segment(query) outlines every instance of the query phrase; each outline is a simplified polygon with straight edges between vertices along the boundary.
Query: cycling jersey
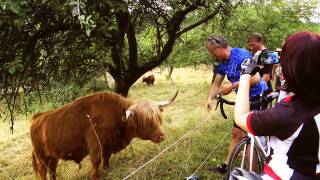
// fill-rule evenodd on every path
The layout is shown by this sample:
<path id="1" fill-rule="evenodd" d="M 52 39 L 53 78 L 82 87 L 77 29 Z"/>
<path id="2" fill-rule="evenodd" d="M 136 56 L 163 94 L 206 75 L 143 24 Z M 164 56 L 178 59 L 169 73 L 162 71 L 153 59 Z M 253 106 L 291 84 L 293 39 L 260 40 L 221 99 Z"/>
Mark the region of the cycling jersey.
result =
<path id="1" fill-rule="evenodd" d="M 229 61 L 225 61 L 219 62 L 218 66 L 217 67 L 217 73 L 224 76 L 226 75 L 228 80 L 233 83 L 238 82 L 240 79 L 241 64 L 245 59 L 253 57 L 252 56 L 252 54 L 248 51 L 244 49 L 240 48 L 231 48 L 230 57 Z M 266 92 L 268 89 L 267 85 L 265 81 L 261 80 L 259 84 L 250 87 L 250 91 L 249 94 L 250 98 L 258 96 L 264 92 Z"/>
<path id="2" fill-rule="evenodd" d="M 270 136 L 270 145 L 272 149 L 269 160 L 263 171 L 274 179 L 301 179 L 302 176 L 312 179 L 320 179 L 320 139 L 319 141 L 320 133 L 320 105 L 308 105 L 304 103 L 299 99 L 294 96 L 289 96 L 280 103 L 276 104 L 274 108 L 268 109 L 260 112 L 256 111 L 249 113 L 247 120 L 247 126 L 250 133 L 260 136 Z"/>

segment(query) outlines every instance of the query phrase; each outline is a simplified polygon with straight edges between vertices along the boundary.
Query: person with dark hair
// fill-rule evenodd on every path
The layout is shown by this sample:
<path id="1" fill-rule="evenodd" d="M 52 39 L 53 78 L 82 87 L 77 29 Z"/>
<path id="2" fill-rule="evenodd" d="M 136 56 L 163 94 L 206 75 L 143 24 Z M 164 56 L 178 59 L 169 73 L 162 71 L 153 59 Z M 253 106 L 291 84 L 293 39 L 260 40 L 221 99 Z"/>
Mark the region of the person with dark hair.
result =
<path id="1" fill-rule="evenodd" d="M 212 99 L 217 93 L 221 93 L 221 95 L 226 95 L 237 89 L 239 85 L 240 72 L 241 68 L 241 64 L 244 60 L 252 57 L 251 53 L 245 49 L 239 48 L 231 48 L 228 43 L 226 39 L 222 36 L 212 34 L 208 39 L 206 45 L 208 51 L 215 57 L 218 62 L 216 69 L 215 67 L 216 74 L 212 84 L 207 98 L 206 107 L 209 112 L 212 108 Z M 260 94 L 264 93 L 268 89 L 266 83 L 260 77 L 257 72 L 256 75 L 251 78 L 250 83 L 250 100 L 255 101 L 260 98 Z M 230 145 L 228 150 L 228 154 L 226 160 L 222 165 L 217 168 L 217 171 L 222 174 L 227 172 L 227 163 L 230 157 L 231 152 L 234 147 L 245 135 L 244 131 L 242 131 L 239 127 L 235 126 L 232 130 L 232 137 Z M 230 83 L 222 84 L 225 76 L 226 76 Z M 258 109 L 258 106 L 251 108 Z"/>
<path id="2" fill-rule="evenodd" d="M 234 109 L 235 122 L 240 128 L 255 135 L 264 136 L 270 136 L 271 153 L 264 167 L 264 174 L 261 175 L 262 179 L 305 180 L 311 180 L 320 179 L 320 80 L 318 70 L 320 66 L 320 34 L 311 32 L 298 32 L 288 36 L 283 46 L 280 59 L 283 75 L 287 83 L 286 90 L 295 94 L 287 97 L 270 109 L 259 111 L 250 111 L 249 105 L 250 83 L 254 70 L 256 67 L 256 62 L 252 59 L 243 66 L 243 72 L 240 78 L 240 83 L 236 97 L 235 110 Z"/>
<path id="3" fill-rule="evenodd" d="M 273 73 L 275 76 L 275 90 L 276 92 L 280 92 L 283 80 L 283 76 L 280 64 L 276 64 L 278 65 L 275 65 L 273 69 Z M 274 51 L 278 53 L 279 57 L 280 60 L 281 50 L 282 52 L 281 48 L 278 48 Z"/>
<path id="4" fill-rule="evenodd" d="M 247 43 L 249 48 L 253 53 L 254 54 L 259 51 L 263 52 L 261 53 L 268 52 L 268 49 L 264 46 L 264 42 L 263 37 L 260 33 L 253 33 L 249 35 Z M 272 92 L 273 90 L 271 82 L 272 76 L 273 64 L 262 64 L 261 62 L 261 58 L 259 55 L 257 65 L 258 63 L 260 68 L 259 73 L 263 80 L 267 82 L 268 88 L 268 93 Z"/>
<path id="5" fill-rule="evenodd" d="M 275 91 L 279 93 L 279 95 L 277 99 L 277 102 L 280 102 L 281 100 L 289 95 L 293 95 L 293 93 L 291 92 L 287 92 L 286 89 L 286 85 L 285 78 L 283 76 L 282 69 L 280 64 L 277 64 L 274 69 L 275 69 L 275 73 L 274 73 L 276 78 L 275 83 Z M 278 52 L 279 55 L 281 54 L 281 50 L 282 49 L 278 48 L 274 51 Z"/>

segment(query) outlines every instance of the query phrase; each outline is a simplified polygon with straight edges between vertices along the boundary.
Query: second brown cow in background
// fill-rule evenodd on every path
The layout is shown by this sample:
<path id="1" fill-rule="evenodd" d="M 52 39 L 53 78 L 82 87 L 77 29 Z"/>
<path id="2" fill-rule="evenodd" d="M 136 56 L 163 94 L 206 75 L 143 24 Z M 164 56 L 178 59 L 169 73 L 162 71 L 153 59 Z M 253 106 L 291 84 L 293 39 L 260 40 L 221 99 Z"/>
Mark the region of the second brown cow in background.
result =
<path id="1" fill-rule="evenodd" d="M 152 74 L 146 77 L 143 77 L 142 80 L 143 84 L 145 81 L 146 84 L 150 86 L 151 85 L 153 85 L 155 80 L 155 76 Z"/>

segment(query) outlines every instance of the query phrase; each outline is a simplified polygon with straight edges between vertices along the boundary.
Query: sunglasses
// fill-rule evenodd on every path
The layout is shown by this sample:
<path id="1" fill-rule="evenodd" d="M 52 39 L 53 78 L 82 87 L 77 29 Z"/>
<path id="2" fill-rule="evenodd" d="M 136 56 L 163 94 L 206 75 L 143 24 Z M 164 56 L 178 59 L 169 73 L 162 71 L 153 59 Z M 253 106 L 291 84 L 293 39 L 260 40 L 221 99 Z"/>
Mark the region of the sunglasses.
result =
<path id="1" fill-rule="evenodd" d="M 208 38 L 208 43 L 209 41 L 211 45 L 214 46 L 220 45 L 221 42 L 214 37 L 212 36 Z"/>

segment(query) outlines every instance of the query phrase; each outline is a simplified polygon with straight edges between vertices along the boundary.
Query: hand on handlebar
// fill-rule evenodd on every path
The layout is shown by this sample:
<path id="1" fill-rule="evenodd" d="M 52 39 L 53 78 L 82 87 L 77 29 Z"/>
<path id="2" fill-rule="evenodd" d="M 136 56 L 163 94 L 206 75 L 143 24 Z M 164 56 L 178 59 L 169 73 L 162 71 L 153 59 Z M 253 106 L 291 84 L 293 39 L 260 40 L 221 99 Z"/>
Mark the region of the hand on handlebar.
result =
<path id="1" fill-rule="evenodd" d="M 215 95 L 214 98 L 214 100 L 215 98 L 217 102 L 215 110 L 216 108 L 217 110 L 218 105 L 220 108 L 220 110 L 224 118 L 227 119 L 227 117 L 224 111 L 223 104 L 234 105 L 235 103 L 236 102 L 232 102 L 223 98 L 221 94 L 222 93 L 219 93 Z M 207 111 L 210 112 L 212 108 L 212 100 L 210 99 L 208 99 L 206 105 Z"/>
<path id="2" fill-rule="evenodd" d="M 226 118 L 227 120 L 227 116 L 224 110 L 224 103 L 229 105 L 233 105 L 236 103 L 227 100 L 223 98 L 221 94 L 219 92 L 215 97 L 216 101 L 217 99 L 216 110 L 219 105 L 221 113 L 225 120 Z"/>

